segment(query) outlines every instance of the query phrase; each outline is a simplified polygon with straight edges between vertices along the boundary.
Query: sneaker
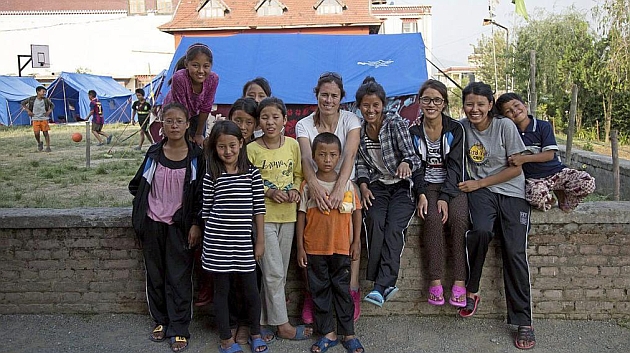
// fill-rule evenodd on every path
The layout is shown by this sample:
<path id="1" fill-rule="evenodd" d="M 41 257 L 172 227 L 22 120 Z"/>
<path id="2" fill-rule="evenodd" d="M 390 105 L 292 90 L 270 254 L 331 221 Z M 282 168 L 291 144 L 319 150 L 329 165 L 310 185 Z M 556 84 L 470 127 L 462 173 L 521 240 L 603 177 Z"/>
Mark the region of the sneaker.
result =
<path id="1" fill-rule="evenodd" d="M 46 147 L 45 152 L 51 152 L 51 148 L 50 147 Z"/>
<path id="2" fill-rule="evenodd" d="M 100 142 L 95 145 L 97 146 L 102 146 L 105 144 L 102 142 Z"/>
<path id="3" fill-rule="evenodd" d="M 110 144 L 112 139 L 112 135 L 109 135 L 106 140 L 106 143 L 109 144 Z"/>
<path id="4" fill-rule="evenodd" d="M 357 322 L 360 316 L 361 312 L 360 301 L 361 303 L 360 290 L 350 290 L 350 292 L 354 305 L 354 316 L 353 318 L 354 322 Z"/>
<path id="5" fill-rule="evenodd" d="M 301 316 L 304 324 L 311 324 L 314 322 L 314 318 L 313 314 L 314 306 L 312 298 L 310 294 L 311 293 L 307 293 L 304 298 L 304 303 Z"/>
<path id="6" fill-rule="evenodd" d="M 140 146 L 136 146 L 132 148 L 135 150 L 139 150 L 137 151 L 141 150 L 141 147 Z"/>
<path id="7" fill-rule="evenodd" d="M 43 149 L 43 142 L 38 142 L 38 151 L 40 151 L 40 153 Z"/>

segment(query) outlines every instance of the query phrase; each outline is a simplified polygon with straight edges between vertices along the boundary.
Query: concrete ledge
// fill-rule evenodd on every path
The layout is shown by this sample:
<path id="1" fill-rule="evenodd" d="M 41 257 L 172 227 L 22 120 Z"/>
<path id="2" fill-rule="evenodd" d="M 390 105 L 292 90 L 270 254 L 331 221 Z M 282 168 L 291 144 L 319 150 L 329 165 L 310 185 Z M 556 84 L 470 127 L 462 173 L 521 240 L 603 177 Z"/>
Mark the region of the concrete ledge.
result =
<path id="1" fill-rule="evenodd" d="M 0 209 L 0 314 L 33 313 L 146 313 L 143 259 L 131 228 L 131 208 L 90 208 L 61 210 L 43 209 Z M 534 312 L 535 318 L 602 319 L 630 318 L 630 202 L 598 202 L 582 204 L 572 213 L 564 213 L 557 208 L 545 213 L 533 211 L 528 253 L 531 272 Z M 422 224 L 415 218 L 408 231 L 398 284 L 401 289 L 398 296 L 381 309 L 364 303 L 361 311 L 368 316 L 397 315 L 453 315 L 454 310 L 451 306 L 434 307 L 427 304 L 426 256 L 421 231 Z M 505 313 L 500 244 L 496 240 L 491 245 L 484 268 L 481 290 L 483 301 L 478 313 L 480 317 L 504 317 Z M 304 284 L 294 258 L 292 259 L 286 289 L 290 314 L 298 317 Z M 447 263 L 447 274 L 444 279 L 445 290 L 451 286 Z M 363 292 L 369 289 L 372 283 L 361 281 Z M 365 271 L 365 248 L 362 257 L 362 279 Z"/>

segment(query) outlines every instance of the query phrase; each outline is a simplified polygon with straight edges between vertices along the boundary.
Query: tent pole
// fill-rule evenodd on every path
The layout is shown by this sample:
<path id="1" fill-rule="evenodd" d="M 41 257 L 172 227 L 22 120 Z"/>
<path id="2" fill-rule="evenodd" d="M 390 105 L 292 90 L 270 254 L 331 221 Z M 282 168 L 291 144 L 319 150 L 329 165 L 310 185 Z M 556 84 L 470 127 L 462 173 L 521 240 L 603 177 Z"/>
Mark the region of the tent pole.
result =
<path id="1" fill-rule="evenodd" d="M 62 83 L 63 100 L 64 104 L 64 113 L 66 120 L 67 123 L 68 121 L 67 104 L 67 99 L 65 89 L 65 84 Z"/>

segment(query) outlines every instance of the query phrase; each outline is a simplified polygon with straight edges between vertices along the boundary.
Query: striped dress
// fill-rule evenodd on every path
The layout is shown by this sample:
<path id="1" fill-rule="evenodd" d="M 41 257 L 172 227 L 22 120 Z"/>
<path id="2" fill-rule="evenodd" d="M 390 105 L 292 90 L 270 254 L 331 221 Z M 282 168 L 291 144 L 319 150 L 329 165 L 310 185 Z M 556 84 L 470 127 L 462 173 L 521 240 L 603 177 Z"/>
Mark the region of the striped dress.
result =
<path id="1" fill-rule="evenodd" d="M 252 239 L 252 220 L 254 215 L 265 213 L 264 193 L 263 182 L 259 170 L 253 166 L 244 174 L 230 174 L 224 173 L 214 182 L 209 174 L 205 175 L 203 183 L 203 198 L 202 217 L 205 221 L 202 260 L 202 267 L 206 270 L 213 272 L 250 272 L 255 270 L 255 264 Z"/>

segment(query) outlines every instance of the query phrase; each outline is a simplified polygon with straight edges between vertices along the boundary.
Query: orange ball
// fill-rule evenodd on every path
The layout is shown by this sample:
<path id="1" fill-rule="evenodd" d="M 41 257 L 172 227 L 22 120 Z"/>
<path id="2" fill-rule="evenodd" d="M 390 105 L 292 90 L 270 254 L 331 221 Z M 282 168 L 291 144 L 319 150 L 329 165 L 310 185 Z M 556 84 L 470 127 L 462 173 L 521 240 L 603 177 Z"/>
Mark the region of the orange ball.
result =
<path id="1" fill-rule="evenodd" d="M 77 132 L 76 132 L 72 134 L 72 139 L 74 142 L 78 142 L 82 141 L 82 134 Z"/>

